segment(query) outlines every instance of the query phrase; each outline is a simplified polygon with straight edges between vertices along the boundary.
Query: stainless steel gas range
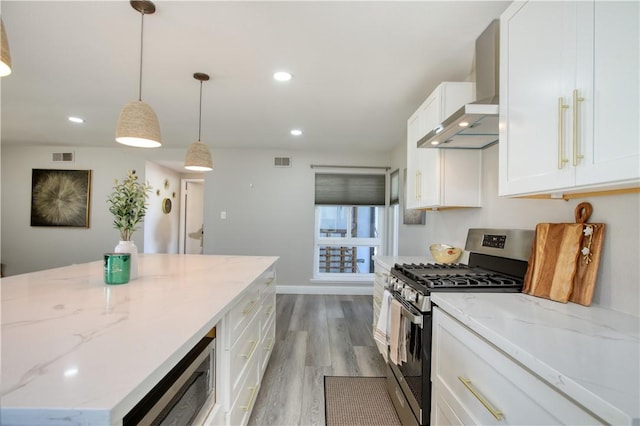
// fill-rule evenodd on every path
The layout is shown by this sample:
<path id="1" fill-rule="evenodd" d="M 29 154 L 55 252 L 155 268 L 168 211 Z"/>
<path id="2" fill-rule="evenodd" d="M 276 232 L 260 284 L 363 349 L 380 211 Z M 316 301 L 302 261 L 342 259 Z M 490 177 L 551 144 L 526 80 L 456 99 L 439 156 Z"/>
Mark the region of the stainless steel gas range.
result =
<path id="1" fill-rule="evenodd" d="M 391 293 L 389 312 L 389 332 L 387 380 L 388 391 L 403 425 L 428 425 L 430 418 L 431 392 L 431 330 L 432 324 L 430 296 L 432 292 L 521 292 L 534 234 L 533 230 L 496 229 L 469 229 L 465 247 L 469 254 L 468 264 L 396 264 L 392 270 L 387 290 Z"/>

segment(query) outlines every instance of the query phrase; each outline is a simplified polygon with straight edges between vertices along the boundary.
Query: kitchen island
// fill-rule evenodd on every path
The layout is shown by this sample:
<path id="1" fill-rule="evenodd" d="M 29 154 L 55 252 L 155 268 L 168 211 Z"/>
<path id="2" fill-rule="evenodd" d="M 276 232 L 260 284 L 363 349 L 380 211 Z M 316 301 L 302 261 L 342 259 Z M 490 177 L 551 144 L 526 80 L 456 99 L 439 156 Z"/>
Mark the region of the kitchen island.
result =
<path id="1" fill-rule="evenodd" d="M 432 373 L 433 390 L 432 423 L 446 422 L 445 418 L 458 418 L 461 423 L 540 424 L 640 424 L 640 318 L 596 306 L 587 307 L 571 303 L 564 304 L 524 294 L 488 293 L 432 293 L 434 308 L 433 366 Z M 484 397 L 484 403 L 470 391 L 470 387 Z"/>
<path id="2" fill-rule="evenodd" d="M 0 424 L 29 424 L 118 425 L 122 419 L 212 327 L 219 326 L 231 309 L 245 299 L 257 281 L 267 274 L 273 275 L 267 285 L 274 281 L 276 257 L 143 254 L 139 259 L 139 278 L 123 285 L 105 285 L 103 279 L 103 261 L 98 261 L 10 277 L 1 279 L 2 313 L 2 375 L 0 409 Z M 232 342 L 222 326 L 217 337 L 226 351 Z M 222 390 L 221 395 L 228 409 L 233 399 Z M 230 380 L 228 371 L 222 374 L 222 380 Z M 271 294 L 275 302 L 275 285 Z M 220 365 L 218 371 L 229 367 Z"/>

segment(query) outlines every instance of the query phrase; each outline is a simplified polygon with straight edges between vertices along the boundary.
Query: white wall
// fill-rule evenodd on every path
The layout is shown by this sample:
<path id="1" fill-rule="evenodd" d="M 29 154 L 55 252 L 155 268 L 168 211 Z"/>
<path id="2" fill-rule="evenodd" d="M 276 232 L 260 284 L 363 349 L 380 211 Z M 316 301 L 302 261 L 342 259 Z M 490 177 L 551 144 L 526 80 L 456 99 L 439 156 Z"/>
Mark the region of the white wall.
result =
<path id="1" fill-rule="evenodd" d="M 607 307 L 640 316 L 640 193 L 594 197 L 569 201 L 498 198 L 498 144 L 482 151 L 483 159 L 482 189 L 483 193 L 483 207 L 478 209 L 464 209 L 427 212 L 425 225 L 401 225 L 399 232 L 399 255 L 427 255 L 429 244 L 438 242 L 464 247 L 467 230 L 474 227 L 517 228 L 534 229 L 537 223 L 548 222 L 574 222 L 574 211 L 577 204 L 586 200 L 592 204 L 593 212 L 590 222 L 607 224 L 594 298 L 594 302 Z M 406 147 L 402 143 L 393 151 L 392 160 L 394 167 L 405 167 Z"/>
<path id="2" fill-rule="evenodd" d="M 217 149 L 214 153 L 214 170 L 205 176 L 204 254 L 266 255 L 281 256 L 278 265 L 278 290 L 286 292 L 285 286 L 310 286 L 313 268 L 314 216 L 314 171 L 309 165 L 344 165 L 389 166 L 389 154 L 372 154 L 364 152 L 358 154 L 293 152 L 263 150 Z M 273 156 L 291 156 L 293 165 L 289 168 L 277 168 L 273 166 Z M 222 211 L 226 212 L 227 220 L 219 218 Z"/>
<path id="3" fill-rule="evenodd" d="M 123 180 L 128 170 L 133 169 L 144 180 L 147 160 L 169 161 L 184 158 L 184 151 L 161 148 L 149 150 L 116 146 L 112 148 L 17 146 L 1 145 L 1 200 L 0 257 L 5 266 L 5 275 L 12 275 L 102 259 L 103 252 L 112 252 L 119 239 L 119 232 L 113 228 L 113 217 L 108 211 L 106 200 L 113 189 L 114 179 Z M 92 170 L 90 228 L 30 227 L 31 179 L 32 168 L 57 169 L 73 169 Z M 51 153 L 75 151 L 75 162 L 70 164 L 56 163 L 51 162 Z M 142 228 L 132 236 L 140 252 L 144 251 L 144 232 Z"/>
<path id="4" fill-rule="evenodd" d="M 173 170 L 150 161 L 146 162 L 145 175 L 146 180 L 153 188 L 149 195 L 148 206 L 144 222 L 144 253 L 178 253 L 181 189 L 181 174 Z M 172 205 L 171 211 L 166 215 L 162 210 L 162 203 L 165 198 L 171 199 Z"/>
<path id="5" fill-rule="evenodd" d="M 406 163 L 405 143 L 399 143 L 392 155 L 363 153 L 358 155 L 252 150 L 219 149 L 214 151 L 215 170 L 205 174 L 205 254 L 279 255 L 278 286 L 308 286 L 312 277 L 314 209 L 313 204 L 313 171 L 309 164 L 388 166 L 403 169 Z M 68 151 L 70 148 L 14 147 L 2 146 L 1 212 L 1 257 L 8 275 L 97 260 L 116 245 L 119 238 L 105 201 L 112 188 L 114 178 L 123 178 L 129 169 L 144 170 L 147 160 L 175 160 L 183 157 L 183 151 L 166 149 L 144 150 L 128 148 L 74 148 L 77 162 L 67 169 L 93 169 L 90 229 L 30 227 L 31 168 L 64 168 L 50 162 L 51 152 Z M 571 201 L 507 199 L 497 197 L 497 145 L 483 151 L 483 208 L 428 212 L 426 225 L 401 225 L 399 232 L 399 255 L 424 255 L 433 241 L 463 246 L 469 227 L 504 227 L 533 229 L 538 222 L 572 222 L 574 209 L 581 199 Z M 594 301 L 604 306 L 640 316 L 640 193 L 588 198 L 595 210 L 590 221 L 606 223 L 607 227 Z M 274 156 L 292 156 L 292 168 L 272 167 Z M 145 233 L 141 230 L 133 235 L 138 248 L 144 247 Z M 220 211 L 227 211 L 227 220 L 220 220 Z"/>

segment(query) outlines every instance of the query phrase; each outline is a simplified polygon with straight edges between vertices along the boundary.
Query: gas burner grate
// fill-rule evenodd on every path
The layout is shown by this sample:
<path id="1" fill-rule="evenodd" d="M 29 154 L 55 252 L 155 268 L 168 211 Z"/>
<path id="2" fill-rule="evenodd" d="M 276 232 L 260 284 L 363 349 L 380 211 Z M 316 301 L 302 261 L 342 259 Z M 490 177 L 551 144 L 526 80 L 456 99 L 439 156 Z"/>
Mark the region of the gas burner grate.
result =
<path id="1" fill-rule="evenodd" d="M 446 275 L 426 274 L 417 280 L 432 288 L 457 287 L 490 287 L 517 286 L 522 284 L 522 280 L 500 275 L 494 275 L 487 273 L 472 273 L 468 274 Z"/>

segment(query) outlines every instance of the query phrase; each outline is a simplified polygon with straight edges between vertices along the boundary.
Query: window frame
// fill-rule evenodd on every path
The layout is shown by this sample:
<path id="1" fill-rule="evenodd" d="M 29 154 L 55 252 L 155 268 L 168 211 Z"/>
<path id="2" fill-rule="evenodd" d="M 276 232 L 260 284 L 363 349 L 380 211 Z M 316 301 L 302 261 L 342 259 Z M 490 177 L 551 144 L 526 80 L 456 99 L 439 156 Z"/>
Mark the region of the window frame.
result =
<path id="1" fill-rule="evenodd" d="M 326 281 L 371 281 L 376 274 L 369 272 L 322 272 L 320 269 L 320 251 L 321 247 L 331 246 L 346 247 L 374 247 L 376 251 L 375 255 L 380 255 L 384 248 L 384 230 L 386 222 L 386 206 L 380 205 L 321 205 L 319 204 L 314 206 L 314 247 L 313 280 Z M 347 209 L 347 230 L 345 237 L 320 237 L 320 207 L 342 207 Z M 361 208 L 375 208 L 377 212 L 376 229 L 378 236 L 365 238 L 361 237 L 351 237 L 351 226 L 352 222 L 351 218 L 354 207 Z"/>

